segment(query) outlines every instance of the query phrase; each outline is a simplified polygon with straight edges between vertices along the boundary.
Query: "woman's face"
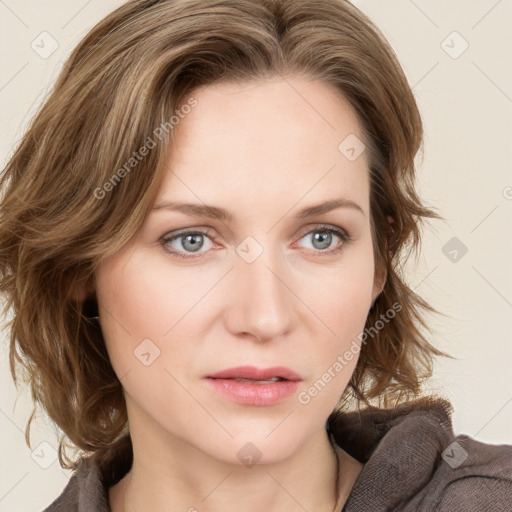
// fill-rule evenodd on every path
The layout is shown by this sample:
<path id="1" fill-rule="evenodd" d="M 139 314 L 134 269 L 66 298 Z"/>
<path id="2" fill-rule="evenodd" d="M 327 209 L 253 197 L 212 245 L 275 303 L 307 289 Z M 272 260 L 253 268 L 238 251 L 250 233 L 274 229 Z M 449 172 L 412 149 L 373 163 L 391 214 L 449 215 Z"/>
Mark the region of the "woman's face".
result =
<path id="1" fill-rule="evenodd" d="M 369 173 L 361 133 L 353 109 L 335 90 L 321 83 L 296 78 L 237 85 L 215 85 L 193 91 L 197 104 L 175 127 L 175 145 L 166 176 L 154 205 L 141 230 L 124 248 L 103 261 L 96 275 L 100 320 L 112 364 L 124 387 L 132 435 L 136 430 L 161 437 L 176 445 L 186 443 L 219 460 L 239 464 L 246 452 L 266 463 L 284 459 L 324 429 L 325 422 L 348 383 L 356 365 L 359 340 L 372 300 L 382 289 L 382 276 L 375 275 L 369 212 Z M 297 382 L 260 383 L 206 378 L 213 374 L 242 365 L 260 368 L 285 367 L 296 373 Z M 335 201 L 347 201 L 345 206 L 308 212 L 312 207 Z M 343 355 L 348 351 L 357 353 L 350 359 Z"/>

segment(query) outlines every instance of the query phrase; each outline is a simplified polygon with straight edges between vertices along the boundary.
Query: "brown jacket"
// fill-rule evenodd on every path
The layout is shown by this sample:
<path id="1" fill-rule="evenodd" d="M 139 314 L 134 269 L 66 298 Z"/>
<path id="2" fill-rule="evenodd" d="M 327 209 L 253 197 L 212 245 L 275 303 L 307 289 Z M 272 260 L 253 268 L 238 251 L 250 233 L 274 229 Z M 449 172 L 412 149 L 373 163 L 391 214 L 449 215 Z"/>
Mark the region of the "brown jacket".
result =
<path id="1" fill-rule="evenodd" d="M 452 405 L 444 399 L 426 397 L 403 404 L 393 409 L 368 408 L 360 412 L 334 413 L 329 418 L 327 428 L 337 445 L 364 464 L 346 503 L 341 512 L 378 512 L 382 511 L 421 512 L 487 512 L 512 511 L 512 445 L 493 445 L 480 442 L 466 435 L 454 436 L 451 419 Z M 133 454 L 130 438 L 126 437 L 116 443 L 109 460 L 99 467 L 94 456 L 83 459 L 62 493 L 44 512 L 110 512 L 108 504 L 108 488 L 121 479 L 131 467 Z"/>

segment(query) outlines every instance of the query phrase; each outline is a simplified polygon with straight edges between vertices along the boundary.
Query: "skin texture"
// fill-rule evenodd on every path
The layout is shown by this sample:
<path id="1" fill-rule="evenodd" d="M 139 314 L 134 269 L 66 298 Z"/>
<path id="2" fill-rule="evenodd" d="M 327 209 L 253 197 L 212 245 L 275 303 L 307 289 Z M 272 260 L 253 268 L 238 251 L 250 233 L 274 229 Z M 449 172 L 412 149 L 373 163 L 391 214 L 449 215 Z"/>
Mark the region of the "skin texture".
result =
<path id="1" fill-rule="evenodd" d="M 227 209 L 234 216 L 232 221 L 190 216 L 164 208 L 152 210 L 143 227 L 125 247 L 103 261 L 96 274 L 96 291 L 102 328 L 112 364 L 124 387 L 134 451 L 134 464 L 127 476 L 109 490 L 112 512 L 180 510 L 217 512 L 230 510 L 291 512 L 307 510 L 332 511 L 335 501 L 336 462 L 324 425 L 347 385 L 357 362 L 357 355 L 307 404 L 299 403 L 297 395 L 312 386 L 351 345 L 363 329 L 371 303 L 384 286 L 385 276 L 374 271 L 369 211 L 369 174 L 365 153 L 351 162 L 337 148 L 350 133 L 363 138 L 353 109 L 336 90 L 320 82 L 297 77 L 239 84 L 219 84 L 198 89 L 191 94 L 199 103 L 176 127 L 175 147 L 156 203 L 175 201 L 213 205 Z M 236 404 L 212 389 L 203 376 L 246 363 L 257 367 L 286 366 L 303 376 L 297 392 L 278 404 L 262 407 Z M 299 209 L 342 197 L 356 202 L 363 209 L 341 208 L 306 219 L 294 219 Z M 343 504 L 362 466 L 343 451 L 340 488 Z M 314 239 L 324 223 L 345 230 L 354 240 L 348 245 L 335 234 L 330 242 Z M 162 245 L 161 238 L 185 229 L 208 231 L 212 237 L 197 238 L 194 246 L 183 237 Z M 261 452 L 257 465 L 246 466 L 236 453 L 249 442 Z M 133 353 L 145 338 L 150 361 L 159 349 L 159 356 L 147 367 Z M 250 264 L 236 250 L 244 246 L 253 256 L 261 246 L 262 253 Z M 187 261 L 166 252 L 165 248 L 193 257 Z M 341 246 L 339 253 L 327 255 L 324 251 Z M 247 236 L 257 241 L 245 246 Z"/>

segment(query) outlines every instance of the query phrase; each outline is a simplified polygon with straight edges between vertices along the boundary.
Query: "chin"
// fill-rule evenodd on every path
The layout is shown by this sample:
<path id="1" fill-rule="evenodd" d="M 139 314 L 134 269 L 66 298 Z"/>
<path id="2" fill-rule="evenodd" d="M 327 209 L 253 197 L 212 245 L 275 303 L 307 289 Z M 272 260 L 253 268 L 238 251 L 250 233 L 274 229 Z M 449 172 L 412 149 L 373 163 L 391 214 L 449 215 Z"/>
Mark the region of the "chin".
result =
<path id="1" fill-rule="evenodd" d="M 284 461 L 295 454 L 301 444 L 301 440 L 290 436 L 289 430 L 283 430 L 281 437 L 274 432 L 269 436 L 268 431 L 251 434 L 247 429 L 242 433 L 236 435 L 232 432 L 234 438 L 224 439 L 228 436 L 223 436 L 219 439 L 212 440 L 212 437 L 204 437 L 205 444 L 201 443 L 202 446 L 197 446 L 205 453 L 218 460 L 228 464 L 243 465 L 250 467 L 256 464 L 272 464 Z"/>

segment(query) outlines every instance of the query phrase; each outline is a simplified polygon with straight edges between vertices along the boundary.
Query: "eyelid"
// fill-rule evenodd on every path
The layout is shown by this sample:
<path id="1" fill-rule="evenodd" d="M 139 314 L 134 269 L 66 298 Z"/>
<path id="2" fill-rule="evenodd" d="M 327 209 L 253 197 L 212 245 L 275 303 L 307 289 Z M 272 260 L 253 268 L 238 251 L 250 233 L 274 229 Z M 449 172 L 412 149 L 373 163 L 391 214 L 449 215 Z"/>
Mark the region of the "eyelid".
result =
<path id="1" fill-rule="evenodd" d="M 335 233 L 339 232 L 341 234 L 348 236 L 348 232 L 341 227 L 335 225 L 323 223 L 318 224 L 312 224 L 306 227 L 299 232 L 298 239 L 302 238 L 306 235 L 312 232 L 325 230 L 327 231 L 331 230 L 335 232 Z"/>
<path id="2" fill-rule="evenodd" d="M 214 230 L 208 227 L 193 227 L 189 228 L 184 228 L 174 231 L 169 232 L 163 235 L 161 238 L 166 240 L 173 239 L 183 236 L 191 234 L 202 234 L 207 235 L 213 238 L 215 234 Z"/>

